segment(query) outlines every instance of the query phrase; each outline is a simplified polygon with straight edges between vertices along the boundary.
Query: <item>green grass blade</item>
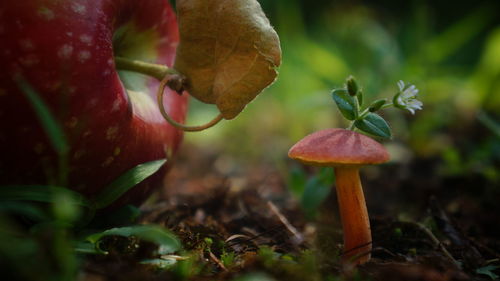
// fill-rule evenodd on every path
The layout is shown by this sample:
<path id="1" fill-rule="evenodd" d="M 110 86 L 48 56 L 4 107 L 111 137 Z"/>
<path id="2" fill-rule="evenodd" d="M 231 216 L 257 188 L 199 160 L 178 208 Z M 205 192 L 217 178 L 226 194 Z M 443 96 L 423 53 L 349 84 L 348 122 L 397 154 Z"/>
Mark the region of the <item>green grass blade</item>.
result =
<path id="1" fill-rule="evenodd" d="M 166 159 L 162 159 L 140 164 L 125 173 L 119 177 L 104 189 L 95 199 L 96 208 L 100 209 L 108 206 L 116 200 L 122 195 L 129 190 L 156 172 L 161 168 L 166 161 Z"/>
<path id="2" fill-rule="evenodd" d="M 107 253 L 100 250 L 96 247 L 94 243 L 84 242 L 76 242 L 74 246 L 74 250 L 76 253 L 83 254 L 105 254 Z"/>
<path id="3" fill-rule="evenodd" d="M 126 227 L 114 228 L 98 233 L 89 236 L 85 239 L 88 241 L 95 244 L 102 238 L 106 236 L 118 236 L 129 237 L 133 236 L 145 241 L 151 242 L 161 246 L 164 251 L 172 253 L 180 249 L 181 248 L 181 244 L 177 237 L 172 233 L 168 230 L 158 225 L 138 225 Z"/>
<path id="4" fill-rule="evenodd" d="M 499 123 L 493 119 L 487 114 L 483 111 L 480 111 L 477 115 L 477 119 L 486 127 L 492 131 L 497 137 L 500 137 L 500 123 Z"/>
<path id="5" fill-rule="evenodd" d="M 38 222 L 41 221 L 45 221 L 49 220 L 49 216 L 41 209 L 31 203 L 21 202 L 10 202 L 0 201 L 0 212 L 4 212 L 17 214 Z"/>
<path id="6" fill-rule="evenodd" d="M 54 203 L 58 200 L 54 195 L 59 193 L 63 193 L 69 197 L 71 197 L 73 202 L 77 205 L 86 207 L 90 207 L 91 203 L 81 194 L 73 191 L 66 188 L 54 186 L 32 185 L 7 185 L 3 186 L 0 186 L 0 201 L 29 201 L 47 203 Z"/>
<path id="7" fill-rule="evenodd" d="M 50 141 L 53 147 L 59 155 L 63 155 L 67 153 L 69 148 L 68 144 L 62 129 L 57 121 L 53 116 L 45 103 L 31 86 L 28 82 L 21 78 L 16 79 L 18 86 L 28 99 L 30 102 L 45 131 L 48 135 Z"/>
<path id="8" fill-rule="evenodd" d="M 457 22 L 453 24 L 445 31 L 428 41 L 426 45 L 426 50 L 429 57 L 433 62 L 439 62 L 443 61 L 455 53 L 467 43 L 474 39 L 483 30 L 496 18 L 494 10 L 488 3 L 472 11 L 469 15 L 460 18 Z"/>

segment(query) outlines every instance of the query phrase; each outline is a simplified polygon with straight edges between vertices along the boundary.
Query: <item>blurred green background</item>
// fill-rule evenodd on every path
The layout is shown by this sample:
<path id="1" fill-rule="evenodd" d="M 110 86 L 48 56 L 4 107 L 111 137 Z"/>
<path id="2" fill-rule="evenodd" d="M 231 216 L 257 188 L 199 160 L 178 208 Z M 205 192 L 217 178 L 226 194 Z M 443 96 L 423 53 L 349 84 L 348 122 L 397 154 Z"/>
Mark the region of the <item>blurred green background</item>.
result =
<path id="1" fill-rule="evenodd" d="M 368 101 L 381 97 L 391 98 L 397 90 L 396 81 L 402 80 L 416 85 L 420 92 L 419 98 L 424 104 L 424 109 L 414 115 L 394 109 L 384 110 L 383 115 L 390 121 L 395 137 L 388 143 L 394 160 L 404 161 L 414 156 L 426 158 L 442 158 L 449 173 L 459 173 L 472 168 L 498 181 L 499 173 L 495 167 L 500 161 L 499 127 L 500 113 L 500 1 L 479 1 L 458 3 L 446 1 L 353 1 L 259 0 L 281 38 L 283 58 L 277 82 L 267 89 L 233 121 L 227 121 L 203 133 L 186 133 L 186 142 L 255 162 L 282 163 L 290 146 L 307 134 L 319 129 L 347 126 L 339 114 L 330 96 L 331 89 L 342 86 L 347 76 L 353 74 L 361 84 Z M 216 114 L 215 108 L 192 101 L 188 124 L 202 124 Z"/>

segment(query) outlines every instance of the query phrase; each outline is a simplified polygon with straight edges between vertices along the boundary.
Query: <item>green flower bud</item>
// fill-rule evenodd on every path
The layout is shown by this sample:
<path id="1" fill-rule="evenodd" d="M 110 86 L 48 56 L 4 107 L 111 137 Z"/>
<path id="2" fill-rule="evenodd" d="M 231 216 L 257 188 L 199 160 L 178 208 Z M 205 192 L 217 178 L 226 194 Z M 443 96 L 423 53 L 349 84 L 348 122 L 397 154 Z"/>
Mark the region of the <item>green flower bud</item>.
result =
<path id="1" fill-rule="evenodd" d="M 369 111 L 371 112 L 375 112 L 379 110 L 386 102 L 386 99 L 381 99 L 374 101 L 369 107 Z"/>
<path id="2" fill-rule="evenodd" d="M 354 96 L 356 96 L 359 90 L 359 89 L 358 85 L 353 76 L 349 76 L 346 82 L 347 88 L 349 95 Z"/>
<path id="3" fill-rule="evenodd" d="M 362 106 L 363 104 L 363 90 L 361 89 L 359 89 L 356 98 L 357 96 L 359 106 Z"/>

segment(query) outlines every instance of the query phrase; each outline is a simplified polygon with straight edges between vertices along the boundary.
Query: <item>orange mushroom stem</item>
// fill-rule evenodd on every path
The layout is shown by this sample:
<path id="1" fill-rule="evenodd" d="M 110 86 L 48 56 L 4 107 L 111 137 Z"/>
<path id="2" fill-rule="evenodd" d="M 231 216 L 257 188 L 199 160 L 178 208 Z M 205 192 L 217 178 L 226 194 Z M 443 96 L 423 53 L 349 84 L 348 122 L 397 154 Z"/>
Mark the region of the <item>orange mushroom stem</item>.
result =
<path id="1" fill-rule="evenodd" d="M 356 264 L 361 264 L 366 262 L 371 258 L 372 241 L 369 218 L 364 195 L 359 175 L 359 167 L 335 167 L 336 184 L 336 190 L 344 236 L 344 248 L 342 256 L 342 263 L 347 264 L 353 263 Z"/>

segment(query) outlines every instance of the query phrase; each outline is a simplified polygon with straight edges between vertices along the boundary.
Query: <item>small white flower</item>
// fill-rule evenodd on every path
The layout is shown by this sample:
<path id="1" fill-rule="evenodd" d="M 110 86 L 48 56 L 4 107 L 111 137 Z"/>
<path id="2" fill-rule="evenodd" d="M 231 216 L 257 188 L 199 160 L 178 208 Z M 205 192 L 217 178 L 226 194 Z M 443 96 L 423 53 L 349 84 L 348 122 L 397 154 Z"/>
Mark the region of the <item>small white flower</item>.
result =
<path id="1" fill-rule="evenodd" d="M 409 84 L 405 85 L 405 84 L 401 79 L 397 84 L 399 88 L 399 92 L 394 99 L 394 103 L 396 107 L 407 110 L 413 114 L 415 113 L 415 110 L 422 110 L 423 103 L 416 99 L 419 91 L 414 85 Z"/>

